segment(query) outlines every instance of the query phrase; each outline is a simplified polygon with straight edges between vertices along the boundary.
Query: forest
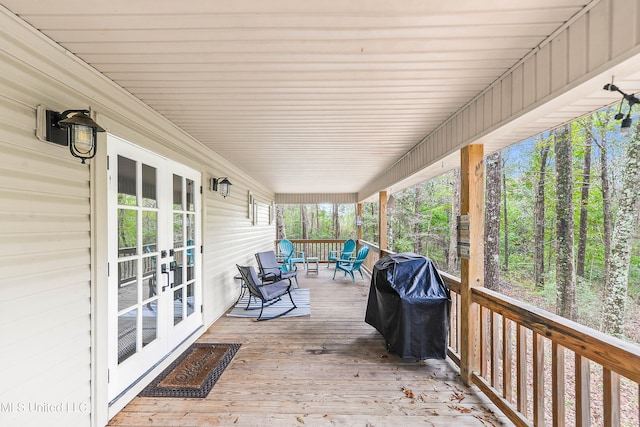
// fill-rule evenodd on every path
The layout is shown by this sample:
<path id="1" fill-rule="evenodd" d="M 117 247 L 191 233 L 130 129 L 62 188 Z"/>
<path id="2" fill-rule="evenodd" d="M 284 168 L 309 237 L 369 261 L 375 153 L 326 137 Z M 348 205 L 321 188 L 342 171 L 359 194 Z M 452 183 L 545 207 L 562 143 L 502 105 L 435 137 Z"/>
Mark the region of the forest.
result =
<path id="1" fill-rule="evenodd" d="M 499 291 L 594 328 L 634 342 L 640 342 L 639 314 L 640 292 L 640 244 L 638 230 L 638 188 L 640 184 L 640 127 L 637 119 L 628 134 L 621 134 L 615 108 L 607 108 L 537 136 L 485 157 L 485 286 Z M 459 214 L 459 169 L 387 196 L 388 248 L 396 252 L 414 252 L 431 258 L 441 270 L 458 275 L 459 263 L 456 256 L 456 221 Z M 355 206 L 351 205 L 278 205 L 279 234 L 290 238 L 343 239 L 356 237 Z M 378 243 L 378 203 L 363 203 L 363 240 Z"/>

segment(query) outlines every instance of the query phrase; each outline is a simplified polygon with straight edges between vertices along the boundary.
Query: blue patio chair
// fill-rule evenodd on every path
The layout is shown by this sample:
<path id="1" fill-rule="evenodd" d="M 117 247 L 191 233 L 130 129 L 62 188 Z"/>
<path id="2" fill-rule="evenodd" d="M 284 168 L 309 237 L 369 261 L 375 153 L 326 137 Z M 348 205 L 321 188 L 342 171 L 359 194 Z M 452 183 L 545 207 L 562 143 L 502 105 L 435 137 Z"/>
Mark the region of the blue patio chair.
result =
<path id="1" fill-rule="evenodd" d="M 327 264 L 327 268 L 329 268 L 332 261 L 336 262 L 340 260 L 347 260 L 351 258 L 355 251 L 356 247 L 356 243 L 354 239 L 349 239 L 344 242 L 342 250 L 337 250 L 329 251 L 329 255 Z"/>
<path id="2" fill-rule="evenodd" d="M 292 242 L 286 239 L 282 239 L 278 245 L 280 253 L 279 255 L 282 259 L 284 265 L 287 269 L 289 271 L 297 270 L 297 263 L 302 261 L 305 271 L 307 267 L 306 264 L 305 253 L 301 251 L 296 251 Z"/>
<path id="3" fill-rule="evenodd" d="M 350 275 L 353 281 L 355 281 L 354 272 L 357 271 L 360 273 L 362 278 L 364 278 L 361 270 L 361 266 L 367 256 L 369 251 L 369 245 L 365 245 L 359 249 L 355 258 L 356 259 L 344 260 L 337 260 L 334 272 L 333 279 L 335 279 L 335 275 L 338 270 L 344 271 L 345 277 L 348 273 Z"/>

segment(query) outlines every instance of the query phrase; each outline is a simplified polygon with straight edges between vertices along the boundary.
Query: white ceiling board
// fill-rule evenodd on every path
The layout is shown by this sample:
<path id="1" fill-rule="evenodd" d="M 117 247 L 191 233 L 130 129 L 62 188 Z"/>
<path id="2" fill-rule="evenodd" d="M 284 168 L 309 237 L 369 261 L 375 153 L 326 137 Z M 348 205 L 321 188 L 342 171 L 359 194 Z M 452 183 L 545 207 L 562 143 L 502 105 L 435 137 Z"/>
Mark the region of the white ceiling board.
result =
<path id="1" fill-rule="evenodd" d="M 419 0 L 324 0 L 318 3 L 287 0 L 210 1 L 118 0 L 79 5 L 75 0 L 57 0 L 53 8 L 49 0 L 2 0 L 3 5 L 135 96 L 276 193 L 353 193 L 359 191 L 513 66 L 591 2 L 587 0 L 459 0 L 454 2 Z M 576 111 L 569 107 L 554 114 L 569 116 Z M 287 167 L 273 167 L 283 161 Z"/>

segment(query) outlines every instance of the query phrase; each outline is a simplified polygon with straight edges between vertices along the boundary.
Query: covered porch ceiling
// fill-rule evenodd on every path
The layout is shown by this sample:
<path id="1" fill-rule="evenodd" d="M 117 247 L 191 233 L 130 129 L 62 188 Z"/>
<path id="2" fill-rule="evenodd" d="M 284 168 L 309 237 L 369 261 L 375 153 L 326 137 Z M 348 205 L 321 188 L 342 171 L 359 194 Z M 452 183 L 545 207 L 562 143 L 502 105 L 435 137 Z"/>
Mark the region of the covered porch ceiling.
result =
<path id="1" fill-rule="evenodd" d="M 455 2 L 422 0 L 326 0 L 318 2 L 285 0 L 216 1 L 114 0 L 79 4 L 71 0 L 2 0 L 2 5 L 78 57 L 277 194 L 302 193 L 360 193 L 427 137 L 573 20 L 596 5 L 600 0 L 460 0 Z M 584 89 L 552 102 L 546 112 L 538 112 L 535 125 L 507 129 L 486 142 L 486 152 L 496 150 L 618 100 L 620 96 L 602 90 L 604 71 L 596 80 L 580 82 Z M 393 191 L 443 172 L 457 164 L 456 152 L 423 168 L 420 173 L 396 180 Z M 640 88 L 639 64 L 636 60 L 616 72 L 616 84 L 630 93 Z"/>

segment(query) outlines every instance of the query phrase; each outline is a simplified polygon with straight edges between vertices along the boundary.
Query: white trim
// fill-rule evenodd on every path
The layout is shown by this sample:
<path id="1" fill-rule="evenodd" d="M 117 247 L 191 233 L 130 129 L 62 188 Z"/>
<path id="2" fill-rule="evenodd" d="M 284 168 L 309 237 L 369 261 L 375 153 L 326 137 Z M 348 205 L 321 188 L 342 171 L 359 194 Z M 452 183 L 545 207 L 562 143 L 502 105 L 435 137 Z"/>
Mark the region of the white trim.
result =
<path id="1" fill-rule="evenodd" d="M 91 175 L 91 237 L 92 256 L 91 281 L 91 391 L 91 426 L 98 427 L 104 426 L 108 421 L 108 365 L 107 350 L 108 346 L 107 325 L 108 317 L 106 301 L 108 297 L 107 278 L 107 246 L 98 243 L 107 241 L 108 224 L 107 207 L 107 171 L 106 132 L 98 135 L 98 143 L 99 149 L 95 158 L 90 161 Z"/>
<path id="2" fill-rule="evenodd" d="M 108 173 L 109 187 L 107 195 L 108 236 L 106 237 L 110 267 L 107 304 L 108 356 L 109 376 L 108 397 L 110 401 L 119 400 L 123 393 L 146 376 L 147 372 L 172 353 L 173 349 L 202 327 L 202 274 L 201 255 L 197 249 L 201 244 L 201 199 L 200 188 L 203 173 L 188 166 L 167 158 L 114 135 L 108 135 L 107 151 L 110 156 L 110 167 Z M 174 248 L 174 218 L 176 214 L 192 216 L 195 221 L 191 228 L 193 235 L 193 259 L 196 271 L 191 279 L 194 293 L 193 312 L 187 317 L 187 304 L 181 306 L 184 317 L 179 323 L 174 324 L 174 292 L 187 292 L 186 269 L 175 270 L 186 276 L 178 282 L 175 278 L 169 280 L 177 285 L 165 291 L 164 281 L 170 278 L 158 273 L 157 290 L 153 297 L 157 304 L 157 337 L 143 348 L 139 348 L 132 357 L 122 362 L 118 361 L 117 343 L 118 320 L 123 314 L 118 301 L 118 271 L 120 260 L 118 253 L 117 212 L 120 208 L 117 199 L 119 181 L 118 160 L 121 156 L 135 160 L 137 170 L 136 175 L 140 176 L 142 164 L 150 165 L 157 170 L 157 208 L 150 208 L 157 213 L 157 228 L 158 236 L 156 252 L 165 251 L 169 256 L 165 259 L 158 258 L 156 268 L 163 264 L 167 269 L 170 261 L 177 260 L 187 261 L 187 235 L 181 246 Z M 180 177 L 182 199 L 180 210 L 174 207 L 173 193 L 175 177 Z M 187 194 L 186 183 L 192 181 L 193 211 L 187 205 Z M 130 212 L 137 212 L 140 227 L 140 210 L 144 210 L 139 199 L 137 205 L 126 207 Z M 138 331 L 142 328 L 141 310 L 143 305 L 136 310 Z M 137 194 L 141 194 L 142 180 L 137 180 Z M 138 229 L 137 245 L 141 245 L 141 229 Z M 187 233 L 190 229 L 185 221 L 183 233 Z M 135 298 L 136 304 L 142 304 L 139 294 Z M 142 288 L 133 288 L 140 292 Z M 148 297 L 143 295 L 143 301 Z"/>

